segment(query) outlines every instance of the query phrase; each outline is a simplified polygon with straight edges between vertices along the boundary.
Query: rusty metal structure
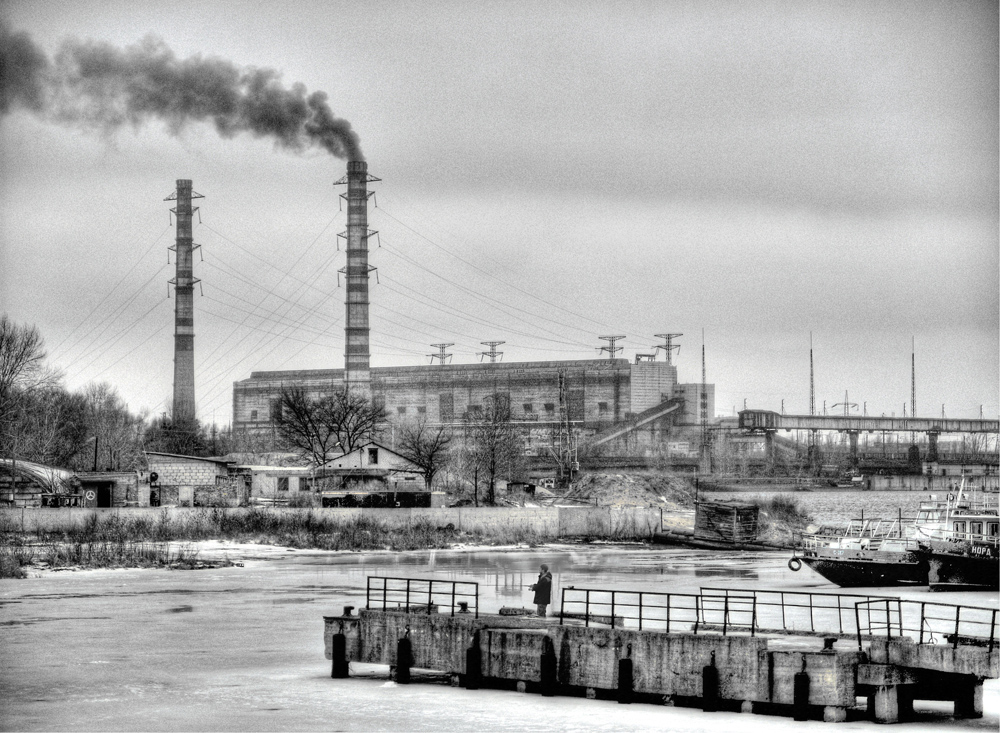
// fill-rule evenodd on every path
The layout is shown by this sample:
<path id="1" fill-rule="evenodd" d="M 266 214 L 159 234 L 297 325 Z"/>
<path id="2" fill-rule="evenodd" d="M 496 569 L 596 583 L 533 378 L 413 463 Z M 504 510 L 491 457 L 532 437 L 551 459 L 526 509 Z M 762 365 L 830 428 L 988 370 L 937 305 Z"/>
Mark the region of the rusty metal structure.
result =
<path id="1" fill-rule="evenodd" d="M 367 395 L 371 394 L 370 370 L 369 273 L 375 268 L 368 265 L 368 239 L 377 233 L 368 229 L 368 199 L 375 193 L 368 190 L 368 183 L 382 180 L 368 174 L 367 162 L 362 161 L 350 161 L 347 165 L 347 174 L 334 185 L 347 185 L 347 191 L 340 196 L 347 201 L 347 230 L 339 236 L 346 238 L 347 265 L 340 270 L 346 277 L 345 365 L 344 384 L 348 390 L 356 389 Z"/>
<path id="2" fill-rule="evenodd" d="M 174 371 L 173 385 L 172 418 L 175 423 L 186 423 L 194 420 L 196 415 L 194 361 L 194 318 L 193 295 L 194 284 L 200 282 L 193 274 L 193 251 L 201 246 L 193 243 L 192 219 L 197 207 L 192 207 L 192 200 L 203 196 L 192 191 L 192 181 L 187 179 L 177 179 L 176 190 L 164 200 L 177 202 L 171 212 L 176 216 L 176 237 L 174 246 L 168 248 L 175 253 L 176 269 L 174 278 L 168 282 L 174 286 L 175 304 Z"/>

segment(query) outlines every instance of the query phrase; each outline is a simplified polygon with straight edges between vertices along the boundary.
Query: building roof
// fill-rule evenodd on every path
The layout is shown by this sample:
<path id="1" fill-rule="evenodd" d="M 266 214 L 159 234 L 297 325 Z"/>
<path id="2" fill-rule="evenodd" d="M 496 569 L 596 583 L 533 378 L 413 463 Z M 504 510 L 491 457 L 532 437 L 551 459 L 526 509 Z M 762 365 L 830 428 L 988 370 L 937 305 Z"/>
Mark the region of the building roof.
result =
<path id="1" fill-rule="evenodd" d="M 146 456 L 158 456 L 191 460 L 218 463 L 216 464 L 228 465 L 236 462 L 224 457 L 207 457 L 184 455 L 152 451 L 145 451 Z"/>
<path id="2" fill-rule="evenodd" d="M 43 486 L 56 493 L 72 493 L 72 483 L 73 473 L 69 471 L 22 460 L 0 459 L 0 466 L 10 471 L 13 464 L 13 471 Z"/>

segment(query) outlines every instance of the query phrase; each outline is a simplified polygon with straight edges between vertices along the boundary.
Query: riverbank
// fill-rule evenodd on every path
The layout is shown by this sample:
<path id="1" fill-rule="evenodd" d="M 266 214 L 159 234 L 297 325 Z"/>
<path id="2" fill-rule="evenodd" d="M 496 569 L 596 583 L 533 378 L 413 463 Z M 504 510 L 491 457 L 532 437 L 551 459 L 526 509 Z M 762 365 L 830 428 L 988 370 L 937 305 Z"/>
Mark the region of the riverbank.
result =
<path id="1" fill-rule="evenodd" d="M 649 542 L 665 521 L 658 507 L 583 507 L 416 509 L 295 509 L 254 507 L 230 509 L 25 509 L 0 511 L 0 577 L 25 577 L 28 568 L 67 568 L 168 567 L 178 569 L 205 567 L 206 560 L 190 544 L 210 540 L 323 551 L 397 551 L 450 549 L 464 546 L 487 547 L 534 547 L 560 540 L 618 542 Z M 809 519 L 794 502 L 782 497 L 760 499 L 762 539 L 783 542 L 804 528 Z"/>

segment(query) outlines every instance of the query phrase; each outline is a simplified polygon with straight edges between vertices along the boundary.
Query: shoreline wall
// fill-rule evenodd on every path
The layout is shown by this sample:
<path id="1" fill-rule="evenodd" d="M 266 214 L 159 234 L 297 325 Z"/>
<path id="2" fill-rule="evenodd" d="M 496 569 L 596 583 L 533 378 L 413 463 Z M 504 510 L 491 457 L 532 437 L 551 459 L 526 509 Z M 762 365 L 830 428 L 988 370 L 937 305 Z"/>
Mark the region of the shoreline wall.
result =
<path id="1" fill-rule="evenodd" d="M 626 533 L 652 534 L 660 528 L 660 509 L 656 507 L 558 507 L 524 508 L 486 507 L 383 509 L 359 508 L 232 508 L 222 509 L 171 507 L 149 508 L 75 508 L 0 508 L 0 528 L 10 531 L 63 531 L 81 527 L 96 517 L 105 519 L 113 515 L 126 519 L 144 517 L 159 521 L 164 517 L 173 522 L 196 521 L 215 512 L 237 515 L 254 512 L 278 515 L 303 516 L 310 512 L 317 518 L 345 521 L 365 517 L 394 526 L 425 520 L 439 527 L 451 525 L 459 531 L 529 529 L 550 537 L 596 536 L 613 537 Z"/>

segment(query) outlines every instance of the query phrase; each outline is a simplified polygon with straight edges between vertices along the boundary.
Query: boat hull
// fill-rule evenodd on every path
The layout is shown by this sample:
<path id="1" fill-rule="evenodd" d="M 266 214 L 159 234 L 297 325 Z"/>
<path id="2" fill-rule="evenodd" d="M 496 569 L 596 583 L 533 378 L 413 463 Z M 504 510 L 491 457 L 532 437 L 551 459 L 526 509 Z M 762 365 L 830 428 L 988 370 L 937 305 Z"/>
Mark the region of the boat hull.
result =
<path id="1" fill-rule="evenodd" d="M 841 587 L 923 586 L 928 584 L 928 561 L 915 552 L 906 552 L 850 551 L 840 550 L 827 553 L 807 553 L 798 558 L 813 570 L 831 582 Z"/>
<path id="2" fill-rule="evenodd" d="M 986 551 L 980 554 L 974 551 L 981 548 L 968 548 L 963 551 L 938 549 L 931 547 L 923 553 L 927 557 L 929 586 L 931 591 L 995 591 L 1000 589 L 1000 557 L 997 556 L 995 548 L 982 548 Z"/>

